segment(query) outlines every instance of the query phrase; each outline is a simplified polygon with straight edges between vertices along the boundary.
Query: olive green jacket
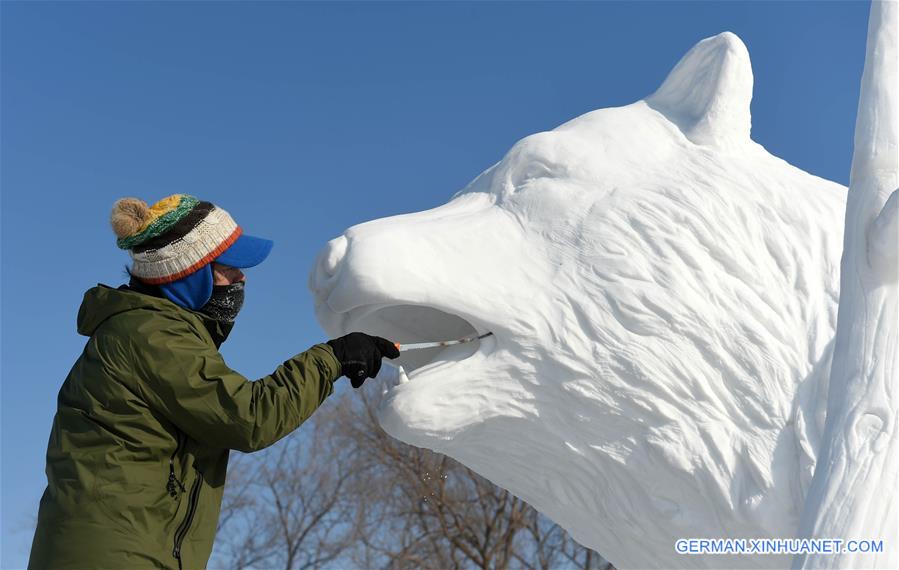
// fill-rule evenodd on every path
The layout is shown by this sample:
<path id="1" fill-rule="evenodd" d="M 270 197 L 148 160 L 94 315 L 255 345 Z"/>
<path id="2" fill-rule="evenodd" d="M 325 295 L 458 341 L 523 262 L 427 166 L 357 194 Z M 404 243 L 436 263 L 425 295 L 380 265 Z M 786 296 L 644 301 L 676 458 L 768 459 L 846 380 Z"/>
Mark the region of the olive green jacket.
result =
<path id="1" fill-rule="evenodd" d="M 101 285 L 86 292 L 78 317 L 78 332 L 90 338 L 59 392 L 57 411 L 48 443 L 46 472 L 48 484 L 42 498 L 28 568 L 79 569 L 204 568 L 211 551 L 218 520 L 230 448 L 248 452 L 269 446 L 301 425 L 333 391 L 332 383 L 340 376 L 340 366 L 328 344 L 319 344 L 283 363 L 270 375 L 253 382 L 227 367 L 217 347 L 227 334 L 219 323 L 164 299 L 124 288 L 114 289 Z"/>

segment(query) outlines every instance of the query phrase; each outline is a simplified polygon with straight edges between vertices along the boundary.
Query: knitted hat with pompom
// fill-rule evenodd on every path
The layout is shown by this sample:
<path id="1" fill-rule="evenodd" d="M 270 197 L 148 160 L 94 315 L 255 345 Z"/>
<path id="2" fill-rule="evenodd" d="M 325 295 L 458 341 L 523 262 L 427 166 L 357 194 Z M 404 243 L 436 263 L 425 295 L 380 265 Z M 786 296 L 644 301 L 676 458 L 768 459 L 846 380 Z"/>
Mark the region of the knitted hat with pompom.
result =
<path id="1" fill-rule="evenodd" d="M 113 205 L 110 221 L 117 238 L 118 247 L 129 251 L 133 262 L 131 273 L 145 283 L 154 284 L 166 284 L 190 275 L 216 259 L 239 239 L 243 231 L 226 211 L 209 202 L 201 201 L 190 195 L 177 194 L 165 198 L 150 206 L 142 200 L 135 198 L 122 198 Z"/>

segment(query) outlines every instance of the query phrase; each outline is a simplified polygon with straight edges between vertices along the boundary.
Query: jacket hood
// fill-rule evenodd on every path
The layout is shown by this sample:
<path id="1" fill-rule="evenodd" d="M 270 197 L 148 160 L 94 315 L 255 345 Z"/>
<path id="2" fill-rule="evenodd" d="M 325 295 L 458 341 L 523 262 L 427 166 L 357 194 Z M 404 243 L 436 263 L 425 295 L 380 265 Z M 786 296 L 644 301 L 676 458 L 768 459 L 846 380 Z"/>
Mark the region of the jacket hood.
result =
<path id="1" fill-rule="evenodd" d="M 102 323 L 111 317 L 127 311 L 146 309 L 171 313 L 180 313 L 183 319 L 198 318 L 211 336 L 217 348 L 226 340 L 234 323 L 222 323 L 202 313 L 183 308 L 165 298 L 137 291 L 126 285 L 116 288 L 99 284 L 86 292 L 77 316 L 77 330 L 80 335 L 91 336 Z"/>
<path id="2" fill-rule="evenodd" d="M 117 289 L 101 284 L 85 292 L 77 317 L 77 330 L 80 335 L 91 336 L 103 322 L 115 315 L 125 312 L 140 309 L 146 309 L 168 311 L 177 311 L 182 310 L 168 300 L 140 293 L 129 289 L 125 285 Z"/>

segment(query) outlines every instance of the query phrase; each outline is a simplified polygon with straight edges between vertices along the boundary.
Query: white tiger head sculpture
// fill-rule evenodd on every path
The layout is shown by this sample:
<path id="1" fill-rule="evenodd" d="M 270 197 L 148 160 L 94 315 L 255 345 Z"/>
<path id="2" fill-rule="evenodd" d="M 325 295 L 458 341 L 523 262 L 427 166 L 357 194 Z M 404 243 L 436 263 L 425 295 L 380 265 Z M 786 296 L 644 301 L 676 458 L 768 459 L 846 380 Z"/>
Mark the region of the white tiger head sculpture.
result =
<path id="1" fill-rule="evenodd" d="M 411 379 L 390 389 L 381 412 L 381 426 L 397 439 L 447 454 L 532 504 L 620 568 L 786 566 L 789 559 L 767 556 L 684 556 L 674 551 L 680 537 L 793 537 L 816 456 L 837 307 L 845 188 L 803 172 L 771 154 L 750 139 L 752 75 L 748 51 L 736 35 L 725 33 L 699 42 L 672 71 L 656 94 L 631 105 L 593 111 L 549 131 L 527 137 L 443 206 L 428 211 L 385 218 L 352 227 L 324 247 L 310 277 L 318 318 L 331 336 L 359 330 L 403 342 L 455 339 L 473 333 L 494 333 L 479 342 L 433 351 L 410 352 L 401 358 Z"/>

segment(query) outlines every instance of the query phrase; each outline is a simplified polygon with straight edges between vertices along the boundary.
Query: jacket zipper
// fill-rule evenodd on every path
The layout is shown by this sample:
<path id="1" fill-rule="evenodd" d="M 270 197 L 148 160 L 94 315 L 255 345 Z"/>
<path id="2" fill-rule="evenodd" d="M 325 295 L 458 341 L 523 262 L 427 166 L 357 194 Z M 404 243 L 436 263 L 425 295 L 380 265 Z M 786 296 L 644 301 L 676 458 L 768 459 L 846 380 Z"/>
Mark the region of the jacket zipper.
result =
<path id="1" fill-rule="evenodd" d="M 186 490 L 182 482 L 175 475 L 174 461 L 176 457 L 181 449 L 183 440 L 179 430 L 177 433 L 177 445 L 175 450 L 170 457 L 169 464 L 169 475 L 166 487 L 168 493 L 173 499 L 177 496 L 179 489 L 182 493 Z"/>
<path id="2" fill-rule="evenodd" d="M 173 556 L 178 560 L 179 570 L 182 568 L 181 551 L 182 542 L 190 528 L 197 509 L 202 478 L 202 473 L 197 470 L 197 477 L 190 490 L 188 509 L 185 518 L 176 531 L 174 541 Z"/>

